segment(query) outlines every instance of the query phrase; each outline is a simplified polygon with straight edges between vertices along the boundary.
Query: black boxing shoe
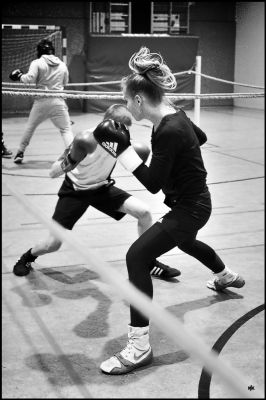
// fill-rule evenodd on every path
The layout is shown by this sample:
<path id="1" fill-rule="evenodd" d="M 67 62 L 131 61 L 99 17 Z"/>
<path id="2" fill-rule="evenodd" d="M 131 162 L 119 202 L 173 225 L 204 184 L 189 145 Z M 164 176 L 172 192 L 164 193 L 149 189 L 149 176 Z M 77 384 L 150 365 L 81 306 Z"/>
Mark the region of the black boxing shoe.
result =
<path id="1" fill-rule="evenodd" d="M 157 260 L 156 259 L 151 268 L 150 273 L 151 276 L 154 277 L 167 280 L 178 276 L 181 275 L 181 272 L 177 269 L 170 267 L 162 263 Z"/>
<path id="2" fill-rule="evenodd" d="M 31 265 L 32 261 L 33 263 L 37 257 L 33 256 L 31 253 L 31 249 L 30 249 L 20 257 L 20 258 L 16 263 L 13 268 L 13 273 L 17 276 L 25 276 L 29 274 L 33 269 L 33 268 Z"/>
<path id="3" fill-rule="evenodd" d="M 13 153 L 8 149 L 6 147 L 3 143 L 2 145 L 2 157 L 5 158 L 11 158 Z"/>
<path id="4" fill-rule="evenodd" d="M 23 160 L 24 156 L 24 153 L 22 151 L 18 151 L 14 158 L 14 163 L 19 164 L 21 164 Z"/>

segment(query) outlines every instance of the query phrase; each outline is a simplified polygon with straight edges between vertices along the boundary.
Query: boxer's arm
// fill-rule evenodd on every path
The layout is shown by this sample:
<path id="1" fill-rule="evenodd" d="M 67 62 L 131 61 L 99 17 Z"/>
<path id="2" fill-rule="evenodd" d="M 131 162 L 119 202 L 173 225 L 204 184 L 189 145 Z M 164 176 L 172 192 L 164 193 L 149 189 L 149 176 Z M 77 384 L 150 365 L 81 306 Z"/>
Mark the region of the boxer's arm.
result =
<path id="1" fill-rule="evenodd" d="M 38 75 L 38 60 L 35 60 L 31 62 L 28 72 L 20 77 L 20 81 L 26 84 L 29 83 L 36 83 Z"/>
<path id="2" fill-rule="evenodd" d="M 51 178 L 55 178 L 76 168 L 77 165 L 89 154 L 93 153 L 96 148 L 97 142 L 94 137 L 91 131 L 87 130 L 76 135 L 72 143 L 52 166 L 50 170 L 49 175 Z"/>
<path id="3" fill-rule="evenodd" d="M 71 159 L 78 163 L 84 159 L 87 155 L 93 153 L 95 150 L 98 143 L 97 142 L 93 134 L 91 129 L 78 133 L 75 137 L 72 144 L 70 154 Z"/>
<path id="4" fill-rule="evenodd" d="M 69 72 L 67 66 L 64 73 L 63 84 L 63 86 L 67 86 L 69 82 Z"/>
<path id="5" fill-rule="evenodd" d="M 207 135 L 196 125 L 191 121 L 194 131 L 195 132 L 200 144 L 201 147 L 207 140 Z"/>

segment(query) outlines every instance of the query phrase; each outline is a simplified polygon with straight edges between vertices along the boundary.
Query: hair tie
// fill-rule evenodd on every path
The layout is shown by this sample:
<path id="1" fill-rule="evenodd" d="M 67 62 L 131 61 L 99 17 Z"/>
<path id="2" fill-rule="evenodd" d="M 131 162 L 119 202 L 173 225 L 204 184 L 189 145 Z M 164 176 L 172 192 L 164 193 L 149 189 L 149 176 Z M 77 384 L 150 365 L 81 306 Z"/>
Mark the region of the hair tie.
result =
<path id="1" fill-rule="evenodd" d="M 150 66 L 145 69 L 145 70 L 140 71 L 136 72 L 141 75 L 143 75 L 152 70 L 156 70 L 161 71 L 160 68 L 160 66 L 156 65 L 152 65 L 154 66 Z"/>

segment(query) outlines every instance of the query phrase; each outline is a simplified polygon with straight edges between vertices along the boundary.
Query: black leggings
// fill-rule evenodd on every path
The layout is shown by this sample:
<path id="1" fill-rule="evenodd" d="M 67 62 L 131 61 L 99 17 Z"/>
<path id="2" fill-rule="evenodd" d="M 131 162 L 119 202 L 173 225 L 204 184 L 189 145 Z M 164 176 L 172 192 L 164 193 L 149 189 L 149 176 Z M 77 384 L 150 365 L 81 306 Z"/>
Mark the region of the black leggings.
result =
<path id="1" fill-rule="evenodd" d="M 129 249 L 126 256 L 127 265 L 130 282 L 137 288 L 151 298 L 153 297 L 153 288 L 149 265 L 153 260 L 177 246 L 184 252 L 197 259 L 215 273 L 220 272 L 225 268 L 225 265 L 213 249 L 204 243 L 196 239 L 197 231 L 180 231 L 178 235 L 174 238 L 165 230 L 160 222 L 156 222 L 153 226 L 143 233 L 132 245 Z M 131 326 L 142 327 L 149 325 L 149 320 L 132 306 L 130 306 L 131 322 Z"/>

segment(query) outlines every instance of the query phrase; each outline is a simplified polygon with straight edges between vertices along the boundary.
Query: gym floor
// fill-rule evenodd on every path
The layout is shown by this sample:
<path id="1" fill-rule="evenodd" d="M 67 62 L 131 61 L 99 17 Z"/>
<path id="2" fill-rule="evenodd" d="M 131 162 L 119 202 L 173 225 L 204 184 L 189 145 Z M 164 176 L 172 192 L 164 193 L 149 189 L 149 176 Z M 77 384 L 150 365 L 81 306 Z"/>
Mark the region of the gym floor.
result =
<path id="1" fill-rule="evenodd" d="M 204 372 L 203 364 L 174 343 L 151 322 L 151 342 L 155 358 L 151 365 L 123 376 L 106 376 L 99 369 L 100 363 L 125 345 L 129 320 L 129 307 L 116 290 L 102 281 L 98 273 L 64 242 L 59 251 L 38 258 L 31 273 L 26 277 L 17 277 L 12 274 L 13 265 L 23 253 L 48 234 L 47 227 L 26 210 L 3 184 L 2 193 L 2 251 L 3 257 L 2 282 L 2 398 L 240 398 L 215 373 L 211 376 Z M 208 184 L 212 195 L 213 213 L 208 223 L 199 233 L 198 238 L 212 246 L 228 266 L 243 276 L 247 284 L 242 288 L 217 293 L 206 288 L 206 281 L 211 278 L 209 271 L 197 261 L 176 248 L 161 257 L 161 261 L 182 271 L 177 280 L 165 281 L 153 278 L 154 300 L 169 311 L 210 348 L 216 349 L 220 356 L 245 377 L 247 392 L 264 399 L 264 157 L 264 111 L 245 108 L 210 107 L 201 109 L 201 128 L 207 133 L 208 141 L 201 149 L 208 174 Z M 50 219 L 57 200 L 57 193 L 63 178 L 49 179 L 48 172 L 51 165 L 63 151 L 63 143 L 59 134 L 49 120 L 38 127 L 26 152 L 23 165 L 15 165 L 12 159 L 2 159 L 2 173 L 4 181 L 27 196 Z M 125 257 L 128 248 L 137 237 L 137 223 L 130 215 L 118 222 L 90 207 L 74 228 L 76 238 L 110 264 L 110 274 L 114 268 L 127 281 Z M 162 193 L 152 195 L 135 178 L 118 164 L 113 172 L 117 185 L 149 204 L 155 221 L 167 211 Z M 3 118 L 2 127 L 6 146 L 15 153 L 28 117 Z M 74 134 L 94 126 L 102 120 L 102 114 L 71 113 Z M 131 131 L 132 139 L 150 142 L 150 123 L 141 121 L 133 124 Z M 186 112 L 193 121 L 193 110 Z"/>

